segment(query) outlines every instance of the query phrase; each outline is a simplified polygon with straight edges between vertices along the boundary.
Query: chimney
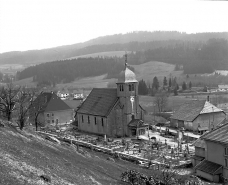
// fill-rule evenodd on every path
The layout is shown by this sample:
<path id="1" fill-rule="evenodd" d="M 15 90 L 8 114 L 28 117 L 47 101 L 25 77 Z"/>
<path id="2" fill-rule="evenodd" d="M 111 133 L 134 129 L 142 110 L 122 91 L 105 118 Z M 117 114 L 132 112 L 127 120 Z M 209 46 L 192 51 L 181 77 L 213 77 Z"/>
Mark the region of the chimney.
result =
<path id="1" fill-rule="evenodd" d="M 210 98 L 208 94 L 207 99 L 207 101 L 210 102 Z"/>
<path id="2" fill-rule="evenodd" d="M 136 119 L 135 118 L 134 114 L 132 114 L 132 120 Z"/>

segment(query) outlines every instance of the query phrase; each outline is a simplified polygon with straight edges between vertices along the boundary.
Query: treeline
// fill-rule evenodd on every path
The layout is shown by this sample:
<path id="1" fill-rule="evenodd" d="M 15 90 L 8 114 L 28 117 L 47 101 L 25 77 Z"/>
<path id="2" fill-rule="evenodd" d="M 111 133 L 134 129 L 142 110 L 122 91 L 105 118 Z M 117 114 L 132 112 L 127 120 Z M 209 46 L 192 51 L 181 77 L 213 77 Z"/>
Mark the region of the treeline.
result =
<path id="1" fill-rule="evenodd" d="M 55 86 L 56 83 L 67 83 L 73 81 L 77 78 L 82 77 L 87 77 L 96 76 L 104 74 L 108 74 L 107 77 L 110 78 L 115 75 L 120 73 L 124 68 L 124 64 L 121 59 L 107 58 L 79 58 L 75 59 L 60 61 L 50 62 L 41 64 L 34 66 L 29 67 L 22 71 L 17 73 L 18 80 L 26 78 L 33 77 L 33 81 L 38 82 L 38 84 L 42 84 L 51 85 Z"/>
<path id="2" fill-rule="evenodd" d="M 150 84 L 151 83 L 146 83 L 143 79 L 139 81 L 138 90 L 139 95 L 148 95 L 155 96 L 156 94 L 157 93 L 162 91 L 165 92 L 174 93 L 174 95 L 178 95 L 178 91 L 182 90 L 183 91 L 187 90 L 191 90 L 192 86 L 192 82 L 190 80 L 189 83 L 187 83 L 184 81 L 183 80 L 182 84 L 178 84 L 176 77 L 172 78 L 170 76 L 169 80 L 167 77 L 164 77 L 163 82 L 160 84 L 157 77 L 156 76 L 153 78 L 153 82 Z M 181 90 L 180 88 L 181 85 Z"/>

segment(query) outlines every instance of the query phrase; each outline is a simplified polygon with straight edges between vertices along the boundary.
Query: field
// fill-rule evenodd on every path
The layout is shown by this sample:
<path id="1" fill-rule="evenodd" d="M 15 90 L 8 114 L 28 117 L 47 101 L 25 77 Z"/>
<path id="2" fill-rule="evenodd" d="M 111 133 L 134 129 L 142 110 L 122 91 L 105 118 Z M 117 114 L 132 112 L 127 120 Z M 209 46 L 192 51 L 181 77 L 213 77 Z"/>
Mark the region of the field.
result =
<path id="1" fill-rule="evenodd" d="M 143 79 L 144 81 L 152 83 L 154 77 L 156 76 L 160 82 L 161 84 L 163 79 L 166 75 L 167 78 L 172 77 L 178 77 L 182 76 L 183 71 L 174 71 L 175 66 L 174 65 L 161 62 L 156 61 L 153 61 L 138 65 L 132 65 L 135 69 L 137 79 L 139 80 Z"/>
<path id="2" fill-rule="evenodd" d="M 33 83 L 33 78 L 31 77 L 32 78 L 28 78 L 21 80 L 20 80 L 13 82 L 15 85 L 23 86 L 30 87 L 36 87 L 36 83 L 34 81 Z"/>
<path id="3" fill-rule="evenodd" d="M 125 53 L 125 51 L 109 51 L 110 52 L 103 52 L 95 53 L 84 55 L 77 56 L 69 58 L 67 59 L 72 59 L 83 58 L 87 58 L 91 57 L 94 58 L 99 56 L 100 57 L 116 57 L 114 56 L 119 57 L 123 57 L 123 56 Z M 130 52 L 128 51 L 126 51 L 126 52 Z"/>
<path id="4" fill-rule="evenodd" d="M 84 89 L 101 88 L 106 88 L 109 82 L 115 82 L 115 79 L 106 79 L 106 75 L 102 75 L 94 77 L 82 78 L 77 79 L 71 83 L 59 84 L 56 85 L 58 89 L 67 88 L 71 88 Z"/>
<path id="5" fill-rule="evenodd" d="M 7 74 L 14 74 L 12 75 L 16 74 L 16 72 L 24 69 L 25 67 L 24 65 L 18 64 L 2 64 L 4 65 L 0 65 L 0 72 Z"/>

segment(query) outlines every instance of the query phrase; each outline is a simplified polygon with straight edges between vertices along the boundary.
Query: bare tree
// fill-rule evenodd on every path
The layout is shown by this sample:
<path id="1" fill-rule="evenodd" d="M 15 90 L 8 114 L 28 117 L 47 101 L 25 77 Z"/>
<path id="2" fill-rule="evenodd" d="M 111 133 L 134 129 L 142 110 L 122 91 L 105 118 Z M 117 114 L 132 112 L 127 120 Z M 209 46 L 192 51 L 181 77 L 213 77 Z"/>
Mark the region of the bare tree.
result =
<path id="1" fill-rule="evenodd" d="M 164 111 L 167 105 L 168 100 L 167 95 L 167 93 L 165 92 L 158 92 L 160 93 L 156 93 L 154 101 L 154 103 L 157 107 L 158 108 L 158 112 L 160 112 Z"/>
<path id="2" fill-rule="evenodd" d="M 20 91 L 21 88 L 19 87 L 14 86 L 12 83 L 8 83 L 0 89 L 0 110 L 9 122 L 11 119 L 11 117 L 13 112 L 15 108 L 15 105 L 18 100 L 18 96 L 17 96 Z"/>
<path id="3" fill-rule="evenodd" d="M 43 96 L 39 96 L 38 94 L 38 96 L 35 100 L 31 102 L 31 104 L 29 108 L 29 110 L 30 114 L 29 112 L 30 119 L 34 121 L 36 129 L 37 132 L 38 128 L 39 123 L 40 125 L 38 118 L 40 114 L 44 111 L 45 100 L 41 97 Z"/>
<path id="4" fill-rule="evenodd" d="M 16 113 L 18 117 L 18 125 L 21 130 L 24 128 L 26 120 L 27 120 L 28 116 L 29 109 L 31 105 L 32 101 L 33 103 L 34 93 L 35 95 L 34 91 L 29 91 L 24 88 L 24 89 L 21 90 L 18 94 L 18 100 L 16 106 Z"/>

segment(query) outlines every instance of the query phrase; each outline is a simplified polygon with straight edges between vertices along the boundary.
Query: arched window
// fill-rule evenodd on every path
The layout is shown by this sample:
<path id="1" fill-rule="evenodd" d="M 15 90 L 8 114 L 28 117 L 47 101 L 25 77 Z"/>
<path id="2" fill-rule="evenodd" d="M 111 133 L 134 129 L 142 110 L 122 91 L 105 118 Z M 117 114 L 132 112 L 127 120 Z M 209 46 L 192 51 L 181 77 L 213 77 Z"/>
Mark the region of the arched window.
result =
<path id="1" fill-rule="evenodd" d="M 124 91 L 124 86 L 123 85 L 119 85 L 119 91 Z"/>
<path id="2" fill-rule="evenodd" d="M 134 91 L 134 84 L 129 84 L 129 91 Z"/>
<path id="3" fill-rule="evenodd" d="M 129 86 L 129 91 L 132 91 L 132 87 L 131 89 L 132 85 L 130 83 Z"/>

